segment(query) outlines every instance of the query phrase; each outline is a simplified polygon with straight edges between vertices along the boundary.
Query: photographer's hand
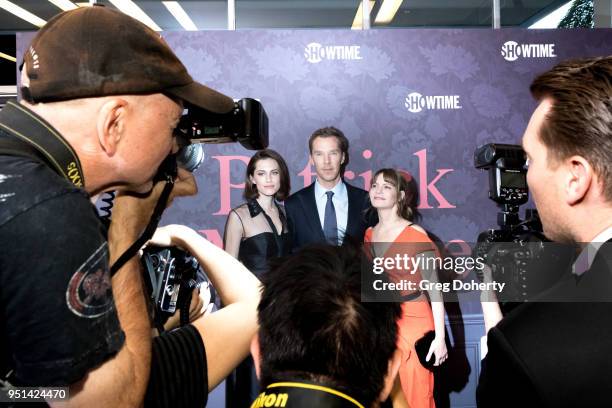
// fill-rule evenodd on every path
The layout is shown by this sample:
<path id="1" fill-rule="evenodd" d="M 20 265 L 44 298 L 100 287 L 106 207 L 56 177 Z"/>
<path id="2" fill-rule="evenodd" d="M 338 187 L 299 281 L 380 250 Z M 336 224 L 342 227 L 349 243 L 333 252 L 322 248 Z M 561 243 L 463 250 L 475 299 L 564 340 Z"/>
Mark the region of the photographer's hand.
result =
<path id="1" fill-rule="evenodd" d="M 189 234 L 193 232 L 193 230 L 187 226 L 175 224 L 157 228 L 153 236 L 147 243 L 147 245 L 154 245 L 162 247 L 176 246 L 180 247 L 185 250 L 181 245 L 183 241 L 180 237 L 185 234 Z"/>
<path id="2" fill-rule="evenodd" d="M 194 175 L 190 172 L 180 167 L 178 167 L 177 177 L 174 182 L 174 187 L 167 204 L 168 208 L 170 206 L 174 198 L 178 197 L 191 196 L 195 195 L 198 191 L 197 186 Z"/>
<path id="3" fill-rule="evenodd" d="M 197 288 L 192 291 L 192 296 L 189 309 L 189 322 L 192 322 L 204 314 L 204 302 L 200 295 L 200 291 Z M 168 319 L 164 325 L 164 330 L 169 331 L 180 326 L 180 312 L 177 312 Z"/>

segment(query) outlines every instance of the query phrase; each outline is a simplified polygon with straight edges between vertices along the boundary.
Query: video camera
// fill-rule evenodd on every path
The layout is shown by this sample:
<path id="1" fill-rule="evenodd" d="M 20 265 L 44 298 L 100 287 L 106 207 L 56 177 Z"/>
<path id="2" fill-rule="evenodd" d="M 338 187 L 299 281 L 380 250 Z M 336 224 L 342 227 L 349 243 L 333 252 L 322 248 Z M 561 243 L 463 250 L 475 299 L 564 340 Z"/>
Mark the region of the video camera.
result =
<path id="1" fill-rule="evenodd" d="M 494 281 L 507 283 L 500 305 L 505 313 L 513 306 L 513 302 L 523 302 L 550 286 L 559 276 L 544 271 L 555 270 L 552 266 L 567 262 L 566 258 L 554 251 L 544 250 L 547 241 L 536 209 L 525 210 L 525 220 L 520 220 L 519 207 L 528 201 L 526 155 L 521 146 L 515 145 L 491 143 L 478 147 L 474 153 L 474 168 L 487 170 L 489 174 L 489 198 L 497 203 L 501 210 L 497 217 L 498 229 L 490 229 L 479 234 L 474 256 L 484 258 L 487 265 L 491 267 Z M 559 272 L 564 269 L 559 267 Z"/>

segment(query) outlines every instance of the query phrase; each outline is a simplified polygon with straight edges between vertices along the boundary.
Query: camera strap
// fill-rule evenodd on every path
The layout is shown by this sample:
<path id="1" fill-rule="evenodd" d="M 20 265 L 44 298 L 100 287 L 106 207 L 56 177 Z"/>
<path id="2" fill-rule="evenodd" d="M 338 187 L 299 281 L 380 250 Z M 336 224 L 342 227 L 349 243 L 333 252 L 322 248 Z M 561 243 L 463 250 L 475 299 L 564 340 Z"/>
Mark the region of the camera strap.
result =
<path id="1" fill-rule="evenodd" d="M 42 162 L 51 167 L 52 165 L 35 149 L 30 145 L 17 139 L 6 137 L 6 132 L 0 132 L 0 154 L 4 155 L 15 156 L 24 156 L 33 159 L 33 160 Z"/>
<path id="2" fill-rule="evenodd" d="M 137 254 L 138 252 L 153 235 L 158 225 L 164 210 L 168 201 L 169 196 L 174 186 L 174 179 L 172 176 L 168 175 L 166 179 L 166 183 L 152 214 L 150 221 L 145 230 L 137 240 L 115 261 L 111 267 L 111 277 L 115 275 L 118 270 L 129 260 Z"/>
<path id="3" fill-rule="evenodd" d="M 301 381 L 291 381 L 279 382 L 268 385 L 251 404 L 251 408 L 261 408 L 267 406 L 281 406 L 293 408 L 309 408 L 313 407 L 330 408 L 365 408 L 362 404 L 355 399 L 345 393 L 330 387 L 325 386 L 300 380 Z"/>
<path id="4" fill-rule="evenodd" d="M 0 152 L 4 154 L 26 156 L 45 163 L 61 176 L 76 186 L 82 188 L 84 184 L 84 176 L 79 159 L 71 145 L 46 121 L 35 113 L 13 101 L 9 101 L 0 112 L 0 128 L 7 137 L 0 138 Z"/>
<path id="5" fill-rule="evenodd" d="M 115 262 L 111 267 L 111 277 L 129 260 L 138 253 L 138 252 L 153 235 L 159 223 L 163 212 L 166 207 L 170 194 L 174 186 L 174 181 L 178 173 L 176 155 L 172 154 L 167 157 L 161 164 L 154 181 L 165 181 L 165 185 L 156 205 L 148 225 L 141 235 Z"/>

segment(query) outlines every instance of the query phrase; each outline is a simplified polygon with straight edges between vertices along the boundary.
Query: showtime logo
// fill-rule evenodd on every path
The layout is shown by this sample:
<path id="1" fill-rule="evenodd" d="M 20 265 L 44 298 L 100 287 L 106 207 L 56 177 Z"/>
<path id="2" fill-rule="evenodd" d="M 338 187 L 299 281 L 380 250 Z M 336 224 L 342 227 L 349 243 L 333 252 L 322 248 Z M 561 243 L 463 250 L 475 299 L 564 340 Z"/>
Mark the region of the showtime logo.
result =
<path id="1" fill-rule="evenodd" d="M 417 92 L 409 93 L 405 100 L 405 106 L 409 112 L 414 113 L 420 112 L 424 109 L 431 110 L 447 110 L 462 109 L 460 102 L 460 95 L 430 95 L 424 96 Z"/>
<path id="2" fill-rule="evenodd" d="M 520 44 L 514 41 L 507 41 L 502 45 L 501 54 L 506 61 L 516 61 L 519 57 L 526 58 L 553 58 L 557 56 L 554 49 L 555 44 Z"/>
<path id="3" fill-rule="evenodd" d="M 322 46 L 321 44 L 313 42 L 308 44 L 305 48 L 304 55 L 307 61 L 311 63 L 318 63 L 325 59 L 330 60 L 361 60 L 362 58 L 360 54 L 360 46 L 356 45 L 341 46 L 335 45 Z"/>

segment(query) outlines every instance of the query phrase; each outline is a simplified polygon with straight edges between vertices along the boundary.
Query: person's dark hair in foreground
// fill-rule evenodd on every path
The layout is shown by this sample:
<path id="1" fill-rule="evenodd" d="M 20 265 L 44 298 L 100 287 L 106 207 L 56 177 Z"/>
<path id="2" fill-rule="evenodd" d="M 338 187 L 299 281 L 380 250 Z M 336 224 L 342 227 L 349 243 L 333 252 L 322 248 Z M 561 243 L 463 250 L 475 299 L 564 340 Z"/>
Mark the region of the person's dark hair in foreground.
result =
<path id="1" fill-rule="evenodd" d="M 265 391 L 251 406 L 256 407 L 272 393 L 287 393 L 287 407 L 317 406 L 326 407 L 333 400 L 341 406 L 376 406 L 388 396 L 399 364 L 396 353 L 397 321 L 400 315 L 399 303 L 361 302 L 361 257 L 357 245 L 346 243 L 340 247 L 321 245 L 307 246 L 295 255 L 288 257 L 262 277 L 263 289 L 261 301 L 258 308 L 259 332 L 251 347 L 261 384 Z M 277 388 L 279 382 L 293 386 Z M 342 396 L 330 393 L 330 389 L 340 392 Z M 317 389 L 305 388 L 314 384 Z"/>
<path id="2" fill-rule="evenodd" d="M 581 250 L 579 256 L 555 286 L 506 315 L 488 333 L 488 352 L 483 361 L 477 393 L 478 407 L 608 407 L 612 399 L 609 376 L 612 371 L 612 324 L 610 318 L 612 309 L 612 56 L 563 62 L 537 77 L 532 84 L 530 90 L 539 103 L 532 116 L 523 137 L 523 147 L 529 160 L 527 183 L 541 219 L 545 235 L 552 241 L 577 244 Z M 490 309 L 490 305 L 483 304 L 483 310 Z"/>

